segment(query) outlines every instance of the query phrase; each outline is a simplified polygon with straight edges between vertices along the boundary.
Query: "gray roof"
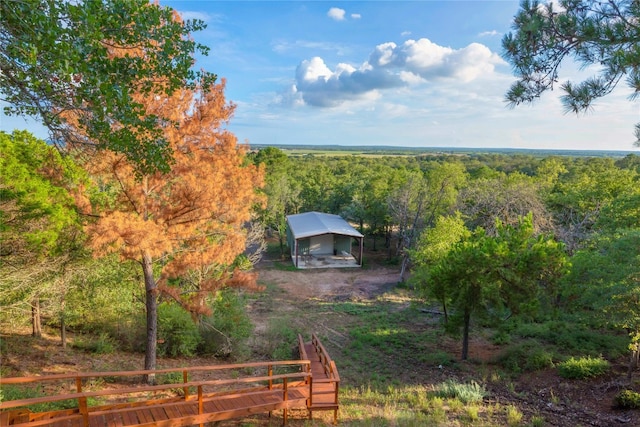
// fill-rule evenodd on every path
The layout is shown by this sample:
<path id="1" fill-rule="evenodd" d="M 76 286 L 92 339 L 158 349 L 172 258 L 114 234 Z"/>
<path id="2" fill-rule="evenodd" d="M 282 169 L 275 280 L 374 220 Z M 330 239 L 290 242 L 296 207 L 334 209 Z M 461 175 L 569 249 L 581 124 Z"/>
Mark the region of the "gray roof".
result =
<path id="1" fill-rule="evenodd" d="M 288 215 L 287 220 L 291 232 L 296 239 L 325 234 L 337 234 L 355 237 L 365 237 L 346 222 L 343 218 L 338 215 L 315 212 L 309 212 L 300 214 Z"/>

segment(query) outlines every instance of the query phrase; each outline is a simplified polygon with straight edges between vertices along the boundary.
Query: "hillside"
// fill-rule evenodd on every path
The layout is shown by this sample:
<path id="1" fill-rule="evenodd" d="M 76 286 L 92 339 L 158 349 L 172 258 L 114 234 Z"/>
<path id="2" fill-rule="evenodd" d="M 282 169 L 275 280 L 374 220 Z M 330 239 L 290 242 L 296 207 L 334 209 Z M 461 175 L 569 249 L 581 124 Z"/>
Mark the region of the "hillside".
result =
<path id="1" fill-rule="evenodd" d="M 491 343 L 485 331 L 475 330 L 468 362 L 459 362 L 460 340 L 443 333 L 437 310 L 429 310 L 409 289 L 397 285 L 398 270 L 385 264 L 382 255 L 369 254 L 367 268 L 361 269 L 291 271 L 286 261 L 264 260 L 259 267 L 260 281 L 267 287 L 264 292 L 249 296 L 247 308 L 256 328 L 250 343 L 255 358 L 263 358 L 266 350 L 292 357 L 296 332 L 308 336 L 314 331 L 320 336 L 337 364 L 342 380 L 340 426 L 490 425 L 596 426 L 640 425 L 638 413 L 613 409 L 613 397 L 626 385 L 624 360 L 613 362 L 611 371 L 605 376 L 589 380 L 565 380 L 552 367 L 517 375 L 498 363 L 513 346 L 501 346 Z M 92 370 L 139 369 L 142 365 L 143 355 L 124 353 L 90 354 L 72 347 L 63 350 L 54 335 L 46 335 L 41 339 L 30 338 L 27 331 L 3 331 L 2 336 L 2 376 L 30 375 Z M 456 399 L 437 399 L 433 392 L 447 380 L 467 385 L 474 380 L 486 388 L 486 394 L 481 403 L 462 403 Z M 159 359 L 159 367 L 170 367 L 230 362 L 201 357 L 192 359 Z M 261 416 L 221 424 L 232 426 L 246 425 L 267 426 L 281 424 L 277 414 L 274 419 Z M 329 425 L 330 414 L 316 414 L 314 423 L 308 424 L 303 413 L 294 413 L 290 426 Z"/>

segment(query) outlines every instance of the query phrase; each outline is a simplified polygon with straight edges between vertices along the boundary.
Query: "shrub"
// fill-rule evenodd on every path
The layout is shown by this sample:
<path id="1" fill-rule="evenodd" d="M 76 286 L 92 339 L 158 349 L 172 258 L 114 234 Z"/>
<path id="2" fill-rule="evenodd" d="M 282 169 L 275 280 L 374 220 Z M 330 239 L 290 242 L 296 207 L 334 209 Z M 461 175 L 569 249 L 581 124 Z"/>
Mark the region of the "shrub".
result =
<path id="1" fill-rule="evenodd" d="M 228 357 L 233 356 L 239 359 L 249 352 L 246 343 L 253 330 L 253 325 L 245 310 L 245 299 L 241 293 L 232 289 L 226 289 L 218 293 L 212 307 L 212 315 L 202 320 L 200 324 L 200 333 L 202 340 L 199 348 L 201 353 L 214 355 L 220 357 Z"/>
<path id="2" fill-rule="evenodd" d="M 435 395 L 442 398 L 457 399 L 463 403 L 466 404 L 482 401 L 487 394 L 486 389 L 475 381 L 467 384 L 459 383 L 452 380 L 448 380 L 436 386 Z"/>
<path id="3" fill-rule="evenodd" d="M 640 409 L 640 393 L 635 392 L 630 390 L 622 390 L 615 398 L 615 403 L 618 408 L 623 409 Z"/>
<path id="4" fill-rule="evenodd" d="M 554 366 L 552 354 L 543 349 L 537 349 L 530 353 L 525 362 L 525 371 L 535 371 L 553 367 Z"/>
<path id="5" fill-rule="evenodd" d="M 506 409 L 506 413 L 507 423 L 508 426 L 516 426 L 520 425 L 521 422 L 523 417 L 523 413 L 516 407 L 512 405 L 508 405 Z"/>
<path id="6" fill-rule="evenodd" d="M 114 340 L 106 333 L 101 333 L 97 338 L 93 338 L 79 337 L 75 339 L 72 345 L 73 347 L 83 351 L 98 354 L 109 354 L 114 352 L 116 348 L 116 344 Z"/>
<path id="7" fill-rule="evenodd" d="M 525 341 L 508 347 L 498 356 L 497 361 L 502 367 L 511 372 L 517 374 L 524 372 L 531 372 L 555 366 L 553 365 L 553 355 L 542 347 L 540 343 L 536 340 L 527 340 Z"/>
<path id="8" fill-rule="evenodd" d="M 609 370 L 609 362 L 600 357 L 599 358 L 583 357 L 577 359 L 572 357 L 566 361 L 559 364 L 558 369 L 559 374 L 564 378 L 571 379 L 582 379 L 595 377 L 603 374 Z"/>
<path id="9" fill-rule="evenodd" d="M 197 326 L 189 314 L 181 307 L 176 304 L 162 303 L 158 307 L 158 337 L 160 340 L 158 347 L 158 354 L 162 356 L 168 356 L 172 357 L 181 356 L 193 356 L 200 342 L 200 337 Z"/>
<path id="10" fill-rule="evenodd" d="M 266 331 L 266 340 L 263 352 L 269 357 L 275 360 L 288 360 L 292 359 L 297 348 L 297 339 L 298 331 L 292 328 L 292 323 L 290 319 L 282 318 L 271 320 Z"/>

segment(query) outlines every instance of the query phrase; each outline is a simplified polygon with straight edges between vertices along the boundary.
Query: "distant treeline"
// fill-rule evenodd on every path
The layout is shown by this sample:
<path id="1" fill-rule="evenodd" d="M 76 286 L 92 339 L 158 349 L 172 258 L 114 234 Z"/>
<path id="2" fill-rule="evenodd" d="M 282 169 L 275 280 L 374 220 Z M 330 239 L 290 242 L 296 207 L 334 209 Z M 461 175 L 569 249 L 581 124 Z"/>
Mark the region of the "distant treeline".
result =
<path id="1" fill-rule="evenodd" d="M 335 145 L 305 145 L 251 144 L 251 149 L 258 150 L 268 147 L 275 147 L 287 153 L 296 155 L 305 152 L 320 154 L 330 152 L 347 152 L 351 154 L 376 155 L 430 155 L 453 154 L 465 154 L 469 155 L 480 154 L 504 154 L 508 155 L 517 154 L 528 155 L 536 157 L 562 156 L 575 157 L 607 157 L 620 158 L 632 154 L 640 154 L 640 150 L 592 150 L 542 149 L 502 148 L 443 147 L 413 147 L 391 146 L 357 146 Z"/>

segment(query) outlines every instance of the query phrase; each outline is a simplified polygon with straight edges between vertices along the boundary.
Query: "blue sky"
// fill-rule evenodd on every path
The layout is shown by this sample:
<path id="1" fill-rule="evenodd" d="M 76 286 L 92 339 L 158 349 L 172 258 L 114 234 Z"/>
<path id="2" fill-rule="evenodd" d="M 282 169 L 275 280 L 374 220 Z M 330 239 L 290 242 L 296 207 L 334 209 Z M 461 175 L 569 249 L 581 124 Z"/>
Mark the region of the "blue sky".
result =
<path id="1" fill-rule="evenodd" d="M 227 98 L 238 105 L 229 127 L 241 141 L 257 144 L 314 144 L 542 148 L 633 150 L 633 124 L 640 119 L 640 105 L 627 100 L 629 89 L 624 87 L 598 102 L 591 114 L 579 116 L 564 114 L 556 92 L 549 94 L 534 105 L 509 109 L 504 102 L 504 94 L 512 81 L 511 68 L 500 58 L 502 36 L 508 31 L 519 4 L 515 1 L 357 1 L 341 2 L 319 1 L 174 1 L 161 3 L 179 10 L 187 19 L 197 17 L 209 24 L 207 29 L 193 36 L 212 49 L 208 57 L 198 59 L 198 65 L 227 79 Z M 567 65 L 565 79 L 578 74 L 578 67 Z"/>
<path id="2" fill-rule="evenodd" d="M 504 101 L 504 94 L 514 79 L 509 65 L 500 57 L 502 36 L 510 30 L 511 21 L 518 8 L 518 1 L 279 1 L 160 1 L 175 9 L 186 18 L 198 18 L 207 22 L 208 28 L 193 35 L 195 40 L 210 47 L 209 56 L 197 58 L 196 67 L 215 73 L 227 81 L 226 98 L 238 105 L 228 128 L 242 141 L 250 144 L 381 145 L 421 147 L 506 147 L 510 148 L 639 150 L 633 144 L 633 126 L 640 118 L 640 103 L 627 100 L 631 90 L 622 84 L 614 93 L 599 101 L 587 115 L 564 114 L 556 91 L 547 94 L 534 105 L 508 109 Z M 561 81 L 587 74 L 572 63 L 562 69 Z M 4 118 L 3 129 L 15 123 Z"/>

